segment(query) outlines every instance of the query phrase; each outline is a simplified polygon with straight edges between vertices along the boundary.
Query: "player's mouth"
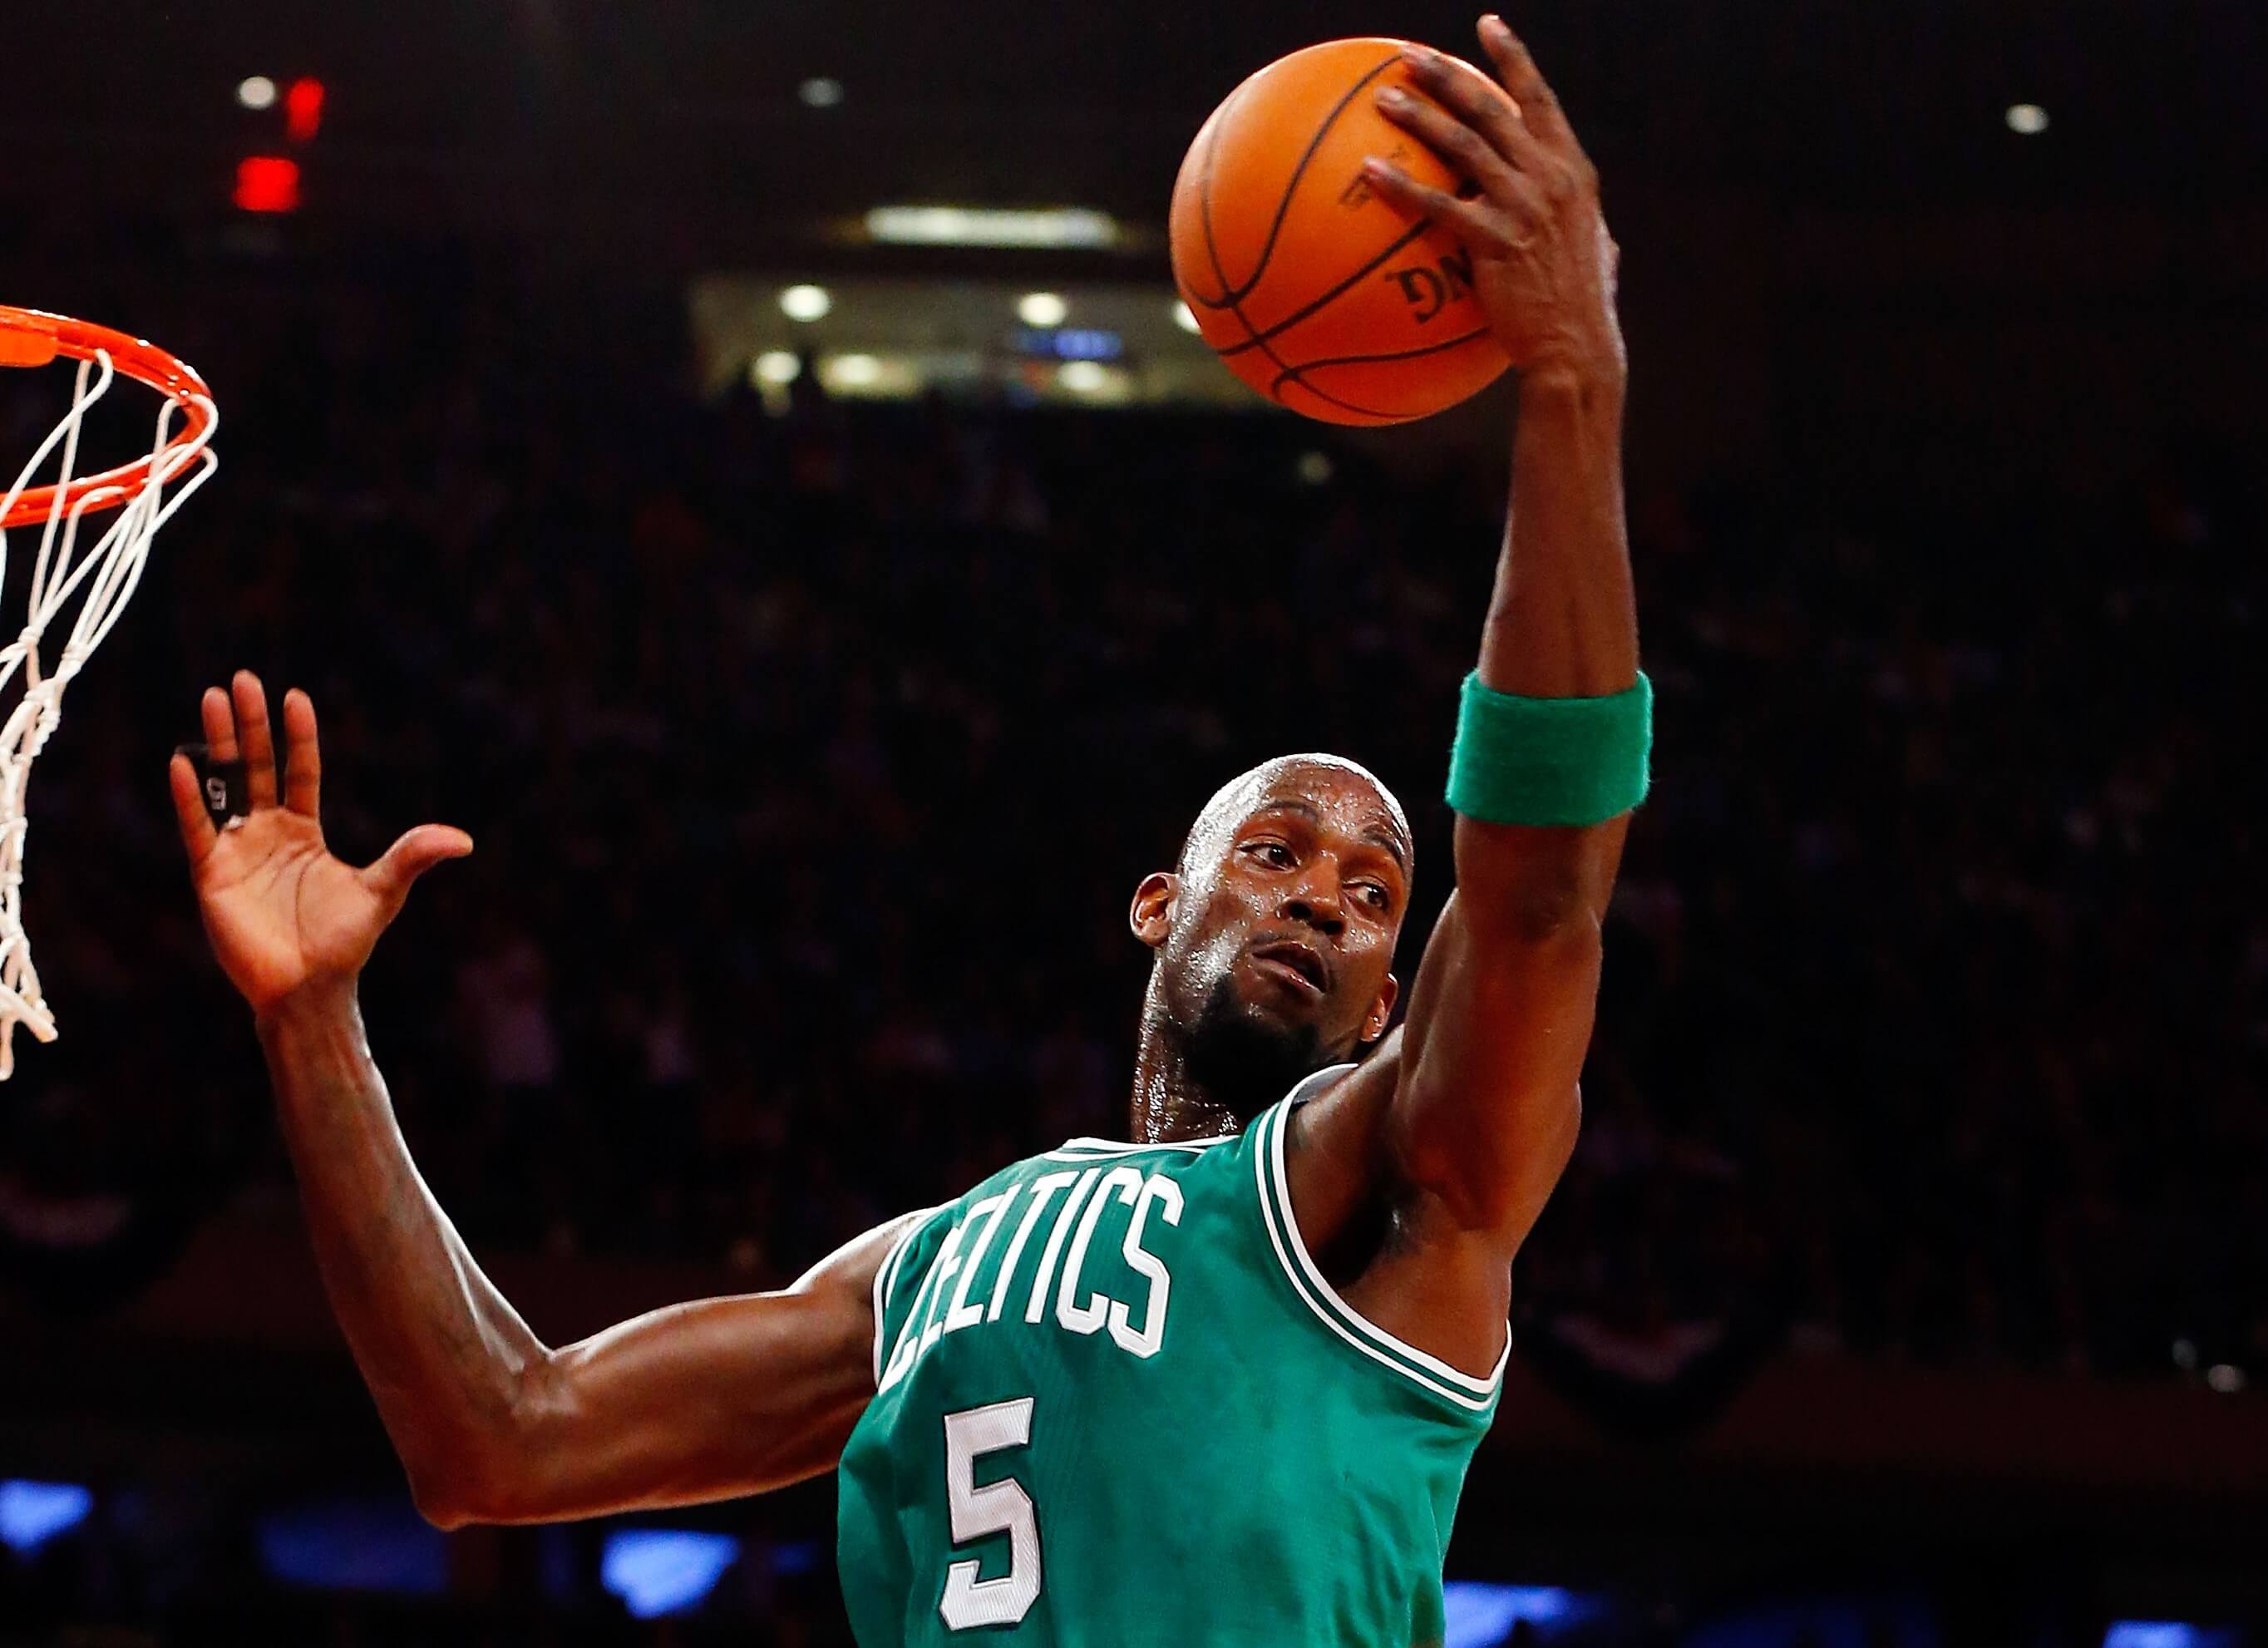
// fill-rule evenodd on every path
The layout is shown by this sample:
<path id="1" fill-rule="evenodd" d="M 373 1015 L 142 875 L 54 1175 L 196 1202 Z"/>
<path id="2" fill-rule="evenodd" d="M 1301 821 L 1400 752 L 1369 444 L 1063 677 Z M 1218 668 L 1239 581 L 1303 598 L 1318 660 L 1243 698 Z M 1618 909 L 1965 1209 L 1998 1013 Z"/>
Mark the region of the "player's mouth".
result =
<path id="1" fill-rule="evenodd" d="M 1286 938 L 1254 945 L 1248 953 L 1263 973 L 1297 991 L 1319 997 L 1328 993 L 1331 984 L 1330 965 L 1318 950 L 1300 940 Z"/>

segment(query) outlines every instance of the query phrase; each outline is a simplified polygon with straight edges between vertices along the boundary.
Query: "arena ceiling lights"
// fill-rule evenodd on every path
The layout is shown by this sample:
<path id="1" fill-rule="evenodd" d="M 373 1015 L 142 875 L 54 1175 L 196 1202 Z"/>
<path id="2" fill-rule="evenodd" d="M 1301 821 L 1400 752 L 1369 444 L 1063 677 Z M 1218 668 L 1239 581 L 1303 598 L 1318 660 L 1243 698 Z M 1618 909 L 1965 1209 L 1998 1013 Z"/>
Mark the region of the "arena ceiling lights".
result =
<path id="1" fill-rule="evenodd" d="M 880 244 L 1023 249 L 1106 250 L 1120 244 L 1122 229 L 1111 215 L 1087 208 L 1016 209 L 945 205 L 882 205 L 866 212 L 864 223 L 869 239 Z"/>
<path id="2" fill-rule="evenodd" d="M 830 396 L 858 400 L 907 400 L 931 394 L 974 403 L 1076 407 L 1183 405 L 1264 413 L 1267 404 L 1236 380 L 1201 338 L 1187 331 L 1171 288 L 1148 282 L 1063 282 L 1056 291 L 1034 291 L 1024 280 L 828 275 L 823 308 L 790 283 L 799 270 L 772 274 L 715 275 L 694 281 L 688 292 L 688 315 L 705 385 L 712 394 L 752 384 L 769 405 L 786 408 L 789 389 L 810 376 Z"/>

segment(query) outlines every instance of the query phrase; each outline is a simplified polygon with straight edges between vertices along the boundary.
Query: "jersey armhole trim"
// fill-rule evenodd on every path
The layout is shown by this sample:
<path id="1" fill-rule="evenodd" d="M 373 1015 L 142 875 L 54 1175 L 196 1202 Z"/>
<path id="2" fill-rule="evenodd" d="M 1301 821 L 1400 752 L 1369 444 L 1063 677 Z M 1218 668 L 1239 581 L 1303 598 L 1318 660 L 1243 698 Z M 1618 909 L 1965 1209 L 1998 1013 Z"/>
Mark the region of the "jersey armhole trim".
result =
<path id="1" fill-rule="evenodd" d="M 1363 1317 L 1341 1297 L 1315 1264 L 1303 1240 L 1292 1210 L 1285 1162 L 1284 1138 L 1297 1093 L 1266 1112 L 1258 1126 L 1253 1153 L 1263 1218 L 1277 1257 L 1296 1293 L 1334 1333 L 1366 1355 L 1434 1394 L 1475 1414 L 1486 1413 L 1493 1407 L 1512 1350 L 1508 1322 L 1503 1350 L 1487 1379 L 1474 1377 L 1406 1343 Z"/>
<path id="2" fill-rule="evenodd" d="M 923 1229 L 938 1209 L 932 1208 L 906 1216 L 904 1225 L 878 1265 L 873 1285 L 873 1344 L 872 1363 L 874 1383 L 880 1390 L 886 1347 L 887 1308 L 904 1254 L 913 1237 Z"/>

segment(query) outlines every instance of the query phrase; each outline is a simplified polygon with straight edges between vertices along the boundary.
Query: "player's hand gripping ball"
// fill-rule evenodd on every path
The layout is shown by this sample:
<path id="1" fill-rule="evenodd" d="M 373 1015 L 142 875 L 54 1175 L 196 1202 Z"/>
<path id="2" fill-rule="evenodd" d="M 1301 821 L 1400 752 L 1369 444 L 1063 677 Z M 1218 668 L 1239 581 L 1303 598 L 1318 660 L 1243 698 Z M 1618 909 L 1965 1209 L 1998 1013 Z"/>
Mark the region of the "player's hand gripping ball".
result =
<path id="1" fill-rule="evenodd" d="M 1175 181 L 1170 223 L 1174 275 L 1207 341 L 1244 381 L 1291 409 L 1329 423 L 1379 425 L 1424 417 L 1471 396 L 1514 363 L 1526 367 L 1564 354 L 1613 364 L 1622 353 L 1613 315 L 1614 248 L 1598 210 L 1595 176 L 1523 46 L 1492 16 L 1480 32 L 1498 79 L 1460 60 L 1394 39 L 1328 41 L 1281 58 L 1240 85 L 1202 127 Z"/>
<path id="2" fill-rule="evenodd" d="M 1190 147 L 1175 183 L 1169 220 L 1174 278 L 1206 341 L 1247 384 L 1292 409 L 1336 424 L 1385 424 L 1425 416 L 1467 398 L 1497 378 L 1509 364 L 1475 300 L 1471 255 L 1453 226 L 1416 216 L 1388 201 L 1362 170 L 1369 156 L 1390 157 L 1414 179 L 1454 191 L 1461 181 L 1440 158 L 1384 118 L 1375 101 L 1381 85 L 1411 84 L 1400 40 L 1366 38 L 1329 41 L 1289 55 L 1249 77 L 1208 119 Z"/>

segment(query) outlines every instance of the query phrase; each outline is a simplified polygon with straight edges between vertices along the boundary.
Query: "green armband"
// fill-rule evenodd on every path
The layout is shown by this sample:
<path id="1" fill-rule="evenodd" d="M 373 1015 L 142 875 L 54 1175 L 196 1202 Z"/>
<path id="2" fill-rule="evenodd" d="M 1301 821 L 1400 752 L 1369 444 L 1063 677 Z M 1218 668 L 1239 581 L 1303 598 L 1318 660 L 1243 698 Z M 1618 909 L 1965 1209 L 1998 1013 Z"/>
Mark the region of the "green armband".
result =
<path id="1" fill-rule="evenodd" d="M 1641 672 L 1631 688 L 1602 697 L 1533 698 L 1498 692 L 1484 685 L 1476 671 L 1463 684 L 1447 792 L 1447 802 L 1461 815 L 1491 823 L 1535 826 L 1588 826 L 1606 821 L 1637 806 L 1648 791 L 1652 718 L 1652 685 Z"/>

